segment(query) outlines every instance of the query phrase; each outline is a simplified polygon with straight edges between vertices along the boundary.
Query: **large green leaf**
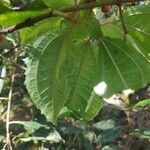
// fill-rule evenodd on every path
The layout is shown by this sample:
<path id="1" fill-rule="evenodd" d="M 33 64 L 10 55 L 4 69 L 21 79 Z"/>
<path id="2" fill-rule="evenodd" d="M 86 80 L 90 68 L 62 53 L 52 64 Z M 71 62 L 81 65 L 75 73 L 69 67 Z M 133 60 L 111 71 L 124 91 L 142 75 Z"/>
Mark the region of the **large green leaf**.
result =
<path id="1" fill-rule="evenodd" d="M 22 10 L 16 11 L 11 9 L 4 5 L 5 4 L 0 3 L 0 25 L 3 26 L 8 26 L 12 25 L 17 24 L 27 19 L 35 17 L 40 15 L 46 12 L 47 10 L 47 6 L 40 0 L 38 0 L 28 5 L 28 7 Z"/>
<path id="2" fill-rule="evenodd" d="M 102 103 L 100 99 L 97 95 L 91 96 L 93 90 L 93 86 L 99 81 L 99 76 L 100 72 L 99 61 L 97 57 L 99 57 L 99 49 L 96 43 L 88 38 L 90 34 L 88 32 L 89 28 L 85 28 L 85 25 L 75 24 L 71 24 L 70 29 L 63 34 L 51 40 L 51 36 L 43 36 L 43 38 L 39 38 L 35 44 L 35 50 L 32 51 L 33 55 L 30 62 L 28 66 L 26 84 L 29 92 L 34 102 L 41 110 L 47 117 L 51 122 L 55 122 L 61 111 L 64 105 L 74 112 L 80 118 L 87 119 L 91 119 L 97 114 L 101 107 Z M 79 38 L 78 32 L 80 30 L 80 36 Z M 93 106 L 96 106 L 95 111 Z M 93 30 L 92 23 L 91 25 Z"/>
<path id="3" fill-rule="evenodd" d="M 35 49 L 33 52 L 33 56 L 28 67 L 26 84 L 29 92 L 34 102 L 41 111 L 47 116 L 48 120 L 55 123 L 60 114 L 61 110 L 66 107 L 73 112 L 79 118 L 90 120 L 97 114 L 100 109 L 102 105 L 101 101 L 99 97 L 93 94 L 93 87 L 99 83 L 103 81 L 107 84 L 107 90 L 105 94 L 106 97 L 125 89 L 131 88 L 135 89 L 140 87 L 144 85 L 150 81 L 150 67 L 149 63 L 141 53 L 128 43 L 124 43 L 120 38 L 118 32 L 113 38 L 107 37 L 101 37 L 101 32 L 94 32 L 91 31 L 98 27 L 100 31 L 100 27 L 95 26 L 95 21 L 91 20 L 91 22 L 85 25 L 81 24 L 72 24 L 66 27 L 70 29 L 68 30 L 62 35 L 60 35 L 54 38 L 52 35 L 48 36 L 43 36 L 43 38 L 39 38 L 35 44 Z M 92 39 L 88 38 L 92 35 Z"/>
<path id="4" fill-rule="evenodd" d="M 129 8 L 128 7 L 128 11 L 125 13 L 125 17 L 124 17 L 126 25 L 128 29 L 128 35 L 131 37 L 128 37 L 128 41 L 131 42 L 134 47 L 138 50 L 150 61 L 150 43 L 149 45 L 150 37 L 150 27 L 149 29 L 150 23 L 149 19 L 150 17 L 150 5 L 140 5 L 140 6 Z M 121 23 L 117 23 L 117 27 L 119 24 L 121 27 Z"/>
<path id="5" fill-rule="evenodd" d="M 82 116 L 84 114 L 87 104 L 88 101 L 91 96 L 92 90 L 93 92 L 93 87 L 99 80 L 99 76 L 100 68 L 98 68 L 98 64 L 97 59 L 95 53 L 99 54 L 98 53 L 98 48 L 93 46 L 90 41 L 84 42 L 84 41 L 80 43 L 76 43 L 76 46 L 73 52 L 73 56 L 75 57 L 74 62 L 74 70 L 73 74 L 69 76 L 69 84 L 71 88 L 71 91 L 70 96 L 68 101 L 67 106 L 75 111 L 80 116 Z"/>
<path id="6" fill-rule="evenodd" d="M 73 37 L 73 41 L 75 41 L 74 46 L 73 54 L 74 58 L 74 72 L 69 77 L 68 75 L 69 85 L 71 88 L 71 90 L 69 98 L 66 104 L 68 108 L 73 110 L 76 114 L 78 114 L 79 118 L 90 120 L 97 115 L 102 106 L 102 99 L 93 93 L 93 88 L 99 81 L 99 75 L 101 71 L 101 69 L 99 57 L 99 49 L 97 45 L 96 41 L 88 39 L 90 37 L 96 39 L 101 36 L 101 29 L 98 21 L 93 19 L 89 19 L 88 22 L 87 21 L 85 25 L 80 24 L 75 26 L 75 30 L 72 30 Z M 97 32 L 93 31 L 96 30 Z"/>
<path id="7" fill-rule="evenodd" d="M 68 97 L 70 90 L 69 86 L 67 86 L 66 73 L 65 75 L 66 71 L 67 56 L 68 48 L 70 48 L 69 39 L 69 37 L 62 35 L 55 37 L 54 36 L 50 34 L 50 35 L 40 38 L 35 44 L 35 50 L 33 50 L 32 57 L 28 66 L 26 83 L 28 90 L 33 100 L 36 105 L 46 116 L 51 122 L 55 123 L 60 111 L 63 107 Z"/>
<path id="8" fill-rule="evenodd" d="M 150 63 L 137 51 L 131 46 L 128 44 L 123 42 L 121 39 L 117 38 L 111 38 L 105 37 L 107 38 L 100 38 L 100 42 L 99 46 L 100 46 L 102 66 L 101 75 L 101 80 L 105 82 L 106 83 L 108 87 L 105 96 L 109 96 L 115 93 L 129 88 L 134 89 L 138 88 L 146 84 L 150 81 Z"/>
<path id="9" fill-rule="evenodd" d="M 124 43 L 119 39 L 123 39 L 124 34 L 122 28 L 122 26 L 120 22 L 111 23 L 111 22 L 103 25 L 102 28 L 104 35 L 107 36 L 112 37 L 108 39 L 101 39 L 102 44 L 105 48 L 109 57 L 117 71 L 119 76 L 118 77 L 116 76 L 117 80 L 113 79 L 112 81 L 112 77 L 107 77 L 110 76 L 106 74 L 104 75 L 107 79 L 111 78 L 110 79 L 107 83 L 113 84 L 112 88 L 115 92 L 120 89 L 120 90 L 130 88 L 137 89 L 142 86 L 148 83 L 149 83 L 150 79 L 150 67 L 149 69 L 150 63 L 147 62 L 150 61 L 150 49 L 149 51 L 150 43 L 149 44 L 150 37 L 149 22 L 150 12 L 149 10 L 150 6 L 148 6 L 143 5 L 135 8 L 129 8 L 129 9 L 126 13 L 124 18 L 129 32 L 128 35 L 126 43 Z M 114 92 L 108 89 L 108 93 L 105 93 L 109 95 L 110 94 Z M 122 82 L 124 84 L 124 88 L 123 89 L 123 85 L 119 84 Z M 110 75 L 114 75 L 114 74 L 111 68 L 112 74 Z M 117 53 L 113 52 L 116 49 Z M 119 81 L 119 77 L 121 80 L 123 81 Z M 110 84 L 108 88 L 112 86 Z"/>

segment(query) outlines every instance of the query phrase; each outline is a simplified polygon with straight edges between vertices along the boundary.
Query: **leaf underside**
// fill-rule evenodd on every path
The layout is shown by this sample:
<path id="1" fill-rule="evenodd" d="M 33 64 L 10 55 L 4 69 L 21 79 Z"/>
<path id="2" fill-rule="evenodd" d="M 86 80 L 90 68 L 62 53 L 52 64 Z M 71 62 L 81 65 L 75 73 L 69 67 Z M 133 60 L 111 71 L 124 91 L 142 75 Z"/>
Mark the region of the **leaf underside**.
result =
<path id="1" fill-rule="evenodd" d="M 141 26 L 136 25 L 130 28 L 129 29 L 128 41 L 125 44 L 122 40 L 122 32 L 120 35 L 121 27 L 113 23 L 102 27 L 104 35 L 102 36 L 100 27 L 92 20 L 89 24 L 83 25 L 72 24 L 71 29 L 67 30 L 59 35 L 47 34 L 39 38 L 35 43 L 32 50 L 32 54 L 26 75 L 26 82 L 27 88 L 36 106 L 45 114 L 49 121 L 56 123 L 62 109 L 66 107 L 76 115 L 78 119 L 82 119 L 91 120 L 98 112 L 102 106 L 101 98 L 96 95 L 93 91 L 93 87 L 103 80 L 107 85 L 107 90 L 103 96 L 108 97 L 115 93 L 129 88 L 136 89 L 147 84 L 150 80 L 149 48 L 150 47 L 149 42 L 142 45 L 142 38 L 147 39 L 147 35 L 149 38 L 149 30 L 144 27 L 140 30 L 135 29 L 139 35 L 134 34 L 135 28 L 141 28 Z M 125 17 L 129 22 L 128 26 L 133 26 L 129 19 L 133 15 Z M 91 32 L 95 30 L 100 32 Z"/>

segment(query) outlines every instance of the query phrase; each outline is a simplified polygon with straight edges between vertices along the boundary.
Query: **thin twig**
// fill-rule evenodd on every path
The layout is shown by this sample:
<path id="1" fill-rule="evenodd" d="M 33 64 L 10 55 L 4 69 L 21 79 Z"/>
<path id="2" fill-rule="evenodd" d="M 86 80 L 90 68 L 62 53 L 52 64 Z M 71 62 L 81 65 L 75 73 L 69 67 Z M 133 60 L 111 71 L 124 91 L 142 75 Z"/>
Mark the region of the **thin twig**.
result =
<path id="1" fill-rule="evenodd" d="M 0 97 L 0 100 L 8 100 L 8 98 L 6 97 Z"/>
<path id="2" fill-rule="evenodd" d="M 124 33 L 124 42 L 126 42 L 128 30 L 125 24 L 124 18 L 123 15 L 122 5 L 120 5 L 122 4 L 118 5 L 120 18 L 122 25 Z"/>
<path id="3" fill-rule="evenodd" d="M 12 99 L 13 87 L 15 79 L 16 74 L 15 76 L 15 69 L 11 77 L 11 84 L 9 93 L 8 98 L 7 111 L 6 126 L 6 143 L 3 148 L 3 149 L 7 148 L 7 150 L 12 150 L 12 144 L 10 134 L 10 117 L 11 105 Z M 19 45 L 14 41 L 16 40 L 12 40 L 13 46 L 15 47 L 15 51 L 14 52 L 15 58 L 14 63 L 16 63 L 18 56 L 18 49 L 17 45 Z"/>
<path id="4" fill-rule="evenodd" d="M 0 53 L 0 57 L 7 62 L 11 63 L 11 64 L 20 69 L 23 71 L 26 71 L 26 68 L 18 64 L 17 63 L 17 57 L 15 58 L 16 60 L 14 61 L 10 59 L 7 58 L 1 54 Z M 17 50 L 18 51 L 18 49 L 20 45 L 15 42 L 15 40 L 9 37 L 5 37 L 7 38 L 7 40 L 11 41 L 13 45 L 13 49 L 9 50 L 12 51 L 12 50 L 15 51 Z M 18 53 L 18 52 L 17 52 L 17 53 Z"/>
<path id="5" fill-rule="evenodd" d="M 8 59 L 1 54 L 0 53 L 0 57 L 5 60 L 5 61 L 10 63 L 16 67 L 24 71 L 26 70 L 26 68 L 16 63 L 15 61 Z"/>
<path id="6" fill-rule="evenodd" d="M 45 13 L 39 16 L 33 18 L 29 18 L 20 23 L 16 25 L 11 26 L 7 28 L 4 28 L 0 30 L 0 34 L 5 34 L 13 32 L 24 28 L 33 26 L 37 23 L 41 21 L 49 18 L 58 16 L 61 17 L 70 19 L 67 17 L 69 17 L 67 13 L 70 12 L 74 11 L 78 11 L 86 9 L 91 9 L 97 7 L 101 7 L 103 5 L 118 5 L 120 4 L 119 0 L 107 0 L 103 1 L 103 0 L 100 2 L 96 2 L 86 3 L 78 5 L 77 5 L 70 7 L 58 10 L 52 10 Z M 135 2 L 140 1 L 138 0 L 121 0 L 122 4 L 124 3 Z"/>
<path id="7" fill-rule="evenodd" d="M 10 137 L 10 130 L 9 126 L 10 118 L 10 113 L 11 107 L 12 97 L 13 85 L 15 77 L 14 73 L 11 78 L 11 85 L 8 97 L 8 101 L 7 112 L 6 127 L 6 141 L 5 148 L 6 146 L 8 150 L 12 150 L 12 145 Z"/>

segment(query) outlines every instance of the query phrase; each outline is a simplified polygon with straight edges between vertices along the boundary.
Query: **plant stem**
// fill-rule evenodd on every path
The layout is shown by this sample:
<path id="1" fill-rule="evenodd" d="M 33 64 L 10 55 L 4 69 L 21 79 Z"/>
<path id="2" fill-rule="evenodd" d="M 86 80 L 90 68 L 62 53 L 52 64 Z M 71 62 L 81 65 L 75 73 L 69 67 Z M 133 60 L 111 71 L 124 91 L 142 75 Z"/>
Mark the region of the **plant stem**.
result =
<path id="1" fill-rule="evenodd" d="M 9 129 L 10 125 L 9 127 L 10 117 L 10 112 L 11 108 L 12 96 L 13 86 L 15 75 L 13 74 L 11 78 L 11 85 L 8 97 L 8 101 L 7 112 L 6 127 L 6 140 L 7 148 L 8 150 L 12 150 L 12 146 L 10 136 L 10 127 Z"/>
<path id="2" fill-rule="evenodd" d="M 121 3 L 119 6 L 118 4 L 120 18 L 122 25 L 124 33 L 124 43 L 126 41 L 127 37 L 127 35 L 128 31 L 126 26 L 125 23 L 123 15 L 123 11 L 121 7 L 122 7 Z"/>
<path id="3" fill-rule="evenodd" d="M 45 13 L 39 16 L 33 18 L 29 18 L 20 23 L 16 25 L 11 26 L 7 28 L 4 28 L 0 30 L 0 34 L 5 34 L 13 32 L 27 27 L 33 26 L 37 23 L 43 20 L 53 17 L 60 16 L 58 17 L 68 18 L 68 14 L 67 14 L 68 12 L 84 10 L 85 9 L 90 9 L 98 7 L 101 7 L 103 5 L 118 5 L 120 4 L 120 0 L 103 0 L 100 2 L 96 2 L 86 3 L 78 5 L 77 5 L 70 7 L 58 10 L 52 10 Z M 140 0 L 121 0 L 121 4 L 126 3 L 134 2 L 138 2 Z"/>

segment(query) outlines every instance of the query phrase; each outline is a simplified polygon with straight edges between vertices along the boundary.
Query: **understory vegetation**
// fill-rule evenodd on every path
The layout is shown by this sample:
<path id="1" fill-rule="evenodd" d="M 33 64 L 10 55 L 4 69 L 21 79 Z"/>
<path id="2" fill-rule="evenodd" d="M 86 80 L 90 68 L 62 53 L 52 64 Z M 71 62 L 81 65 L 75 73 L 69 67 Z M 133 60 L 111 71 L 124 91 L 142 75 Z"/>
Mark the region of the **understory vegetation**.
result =
<path id="1" fill-rule="evenodd" d="M 0 149 L 5 150 L 150 150 L 150 19 L 150 4 L 149 0 L 142 1 L 136 0 L 0 0 Z"/>

